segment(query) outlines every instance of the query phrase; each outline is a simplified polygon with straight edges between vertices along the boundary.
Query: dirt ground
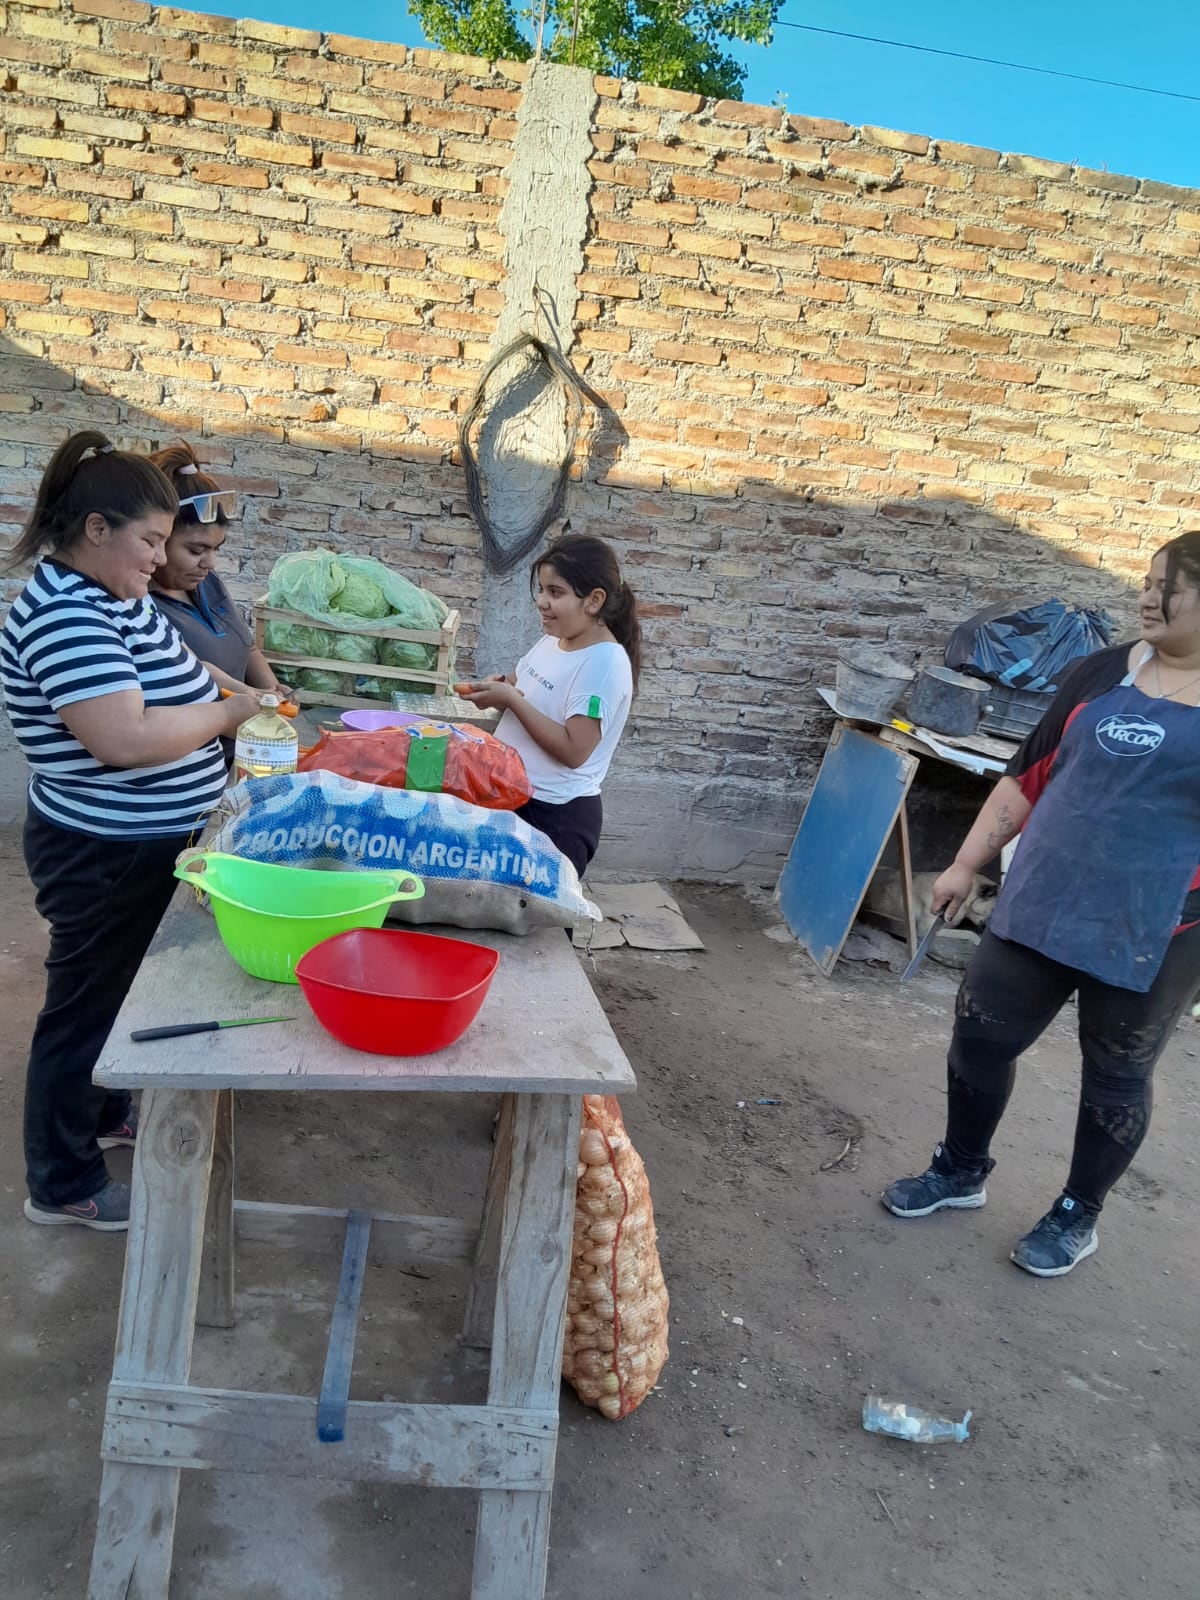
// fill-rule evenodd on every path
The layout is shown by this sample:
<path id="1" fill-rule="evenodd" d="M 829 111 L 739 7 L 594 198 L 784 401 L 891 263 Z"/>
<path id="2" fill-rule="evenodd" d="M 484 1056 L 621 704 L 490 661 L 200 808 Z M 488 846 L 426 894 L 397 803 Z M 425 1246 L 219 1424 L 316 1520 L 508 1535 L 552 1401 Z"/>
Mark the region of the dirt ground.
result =
<path id="1" fill-rule="evenodd" d="M 631 1419 L 612 1425 L 564 1392 L 548 1594 L 647 1600 L 895 1600 L 1018 1595 L 1033 1600 L 1195 1597 L 1200 1587 L 1200 1465 L 1194 1352 L 1200 1320 L 1197 1025 L 1187 1022 L 1160 1067 L 1155 1126 L 1136 1166 L 1108 1204 L 1099 1254 L 1062 1282 L 1030 1280 L 1008 1263 L 1008 1248 L 1058 1192 L 1073 1126 L 1076 1072 L 1068 1015 L 1026 1060 L 1001 1138 L 986 1210 L 902 1224 L 876 1198 L 886 1180 L 923 1165 L 942 1120 L 941 1065 L 956 981 L 933 966 L 906 992 L 882 971 L 846 965 L 826 982 L 784 938 L 763 896 L 684 884 L 676 892 L 708 951 L 684 957 L 617 951 L 596 957 L 593 979 L 640 1080 L 625 1115 L 650 1173 L 672 1306 L 672 1354 L 659 1389 Z M 0 1597 L 84 1597 L 99 1478 L 98 1453 L 124 1243 L 81 1230 L 41 1231 L 23 1221 L 20 1110 L 25 1044 L 40 999 L 43 940 L 12 832 L 0 836 L 0 1380 L 5 1448 L 0 1459 Z M 472 1495 L 185 1473 L 171 1600 L 367 1600 L 374 1596 L 466 1600 L 470 1578 Z M 240 1193 L 247 1197 L 470 1215 L 483 1186 L 493 1105 L 479 1097 L 274 1095 L 242 1100 L 238 1120 Z M 195 1381 L 316 1392 L 337 1263 L 245 1251 L 239 1266 L 239 1328 L 197 1335 Z M 425 1278 L 379 1269 L 368 1280 L 354 1397 L 482 1397 L 481 1362 L 455 1350 L 465 1281 L 450 1268 Z M 970 1443 L 923 1449 L 863 1434 L 858 1414 L 869 1390 L 975 1414 Z"/>

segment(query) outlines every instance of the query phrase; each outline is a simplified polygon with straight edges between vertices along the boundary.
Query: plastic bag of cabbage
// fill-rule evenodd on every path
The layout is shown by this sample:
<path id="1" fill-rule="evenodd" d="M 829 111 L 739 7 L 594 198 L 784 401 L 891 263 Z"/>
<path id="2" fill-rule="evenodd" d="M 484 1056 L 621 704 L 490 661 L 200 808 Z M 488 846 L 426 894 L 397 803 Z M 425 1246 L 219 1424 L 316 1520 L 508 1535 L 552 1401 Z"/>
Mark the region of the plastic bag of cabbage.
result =
<path id="1" fill-rule="evenodd" d="M 247 780 L 232 790 L 226 800 L 227 813 L 208 848 L 260 861 L 315 869 L 403 868 L 422 878 L 426 889 L 424 899 L 396 904 L 390 913 L 396 920 L 412 924 L 437 923 L 467 929 L 494 929 L 515 934 L 603 919 L 600 910 L 584 896 L 575 869 L 546 837 L 510 812 L 487 810 L 446 795 L 380 788 L 323 771 Z"/>
<path id="2" fill-rule="evenodd" d="M 288 654 L 338 659 L 361 666 L 380 665 L 433 671 L 437 660 L 436 647 L 370 637 L 371 632 L 382 627 L 404 627 L 425 631 L 439 629 L 449 610 L 443 601 L 373 558 L 341 555 L 323 549 L 284 555 L 275 563 L 268 584 L 268 603 L 312 618 L 313 626 L 270 621 L 266 633 L 267 649 Z M 368 673 L 338 675 L 328 669 L 306 668 L 295 673 L 298 686 L 316 693 L 346 694 L 386 699 L 394 687 L 408 692 L 432 692 L 433 685 L 409 680 L 381 680 Z M 319 626 L 322 621 L 361 632 L 334 632 Z"/>

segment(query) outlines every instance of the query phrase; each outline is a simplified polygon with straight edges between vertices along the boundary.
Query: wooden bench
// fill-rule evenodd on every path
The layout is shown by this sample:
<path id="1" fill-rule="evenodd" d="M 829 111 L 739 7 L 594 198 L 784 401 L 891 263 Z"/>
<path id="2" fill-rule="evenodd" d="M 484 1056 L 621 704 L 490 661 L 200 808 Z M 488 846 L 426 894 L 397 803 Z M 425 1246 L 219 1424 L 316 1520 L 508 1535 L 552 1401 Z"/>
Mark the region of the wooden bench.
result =
<path id="1" fill-rule="evenodd" d="M 454 1047 L 433 1056 L 411 1058 L 364 1055 L 338 1044 L 315 1023 L 300 990 L 250 979 L 229 957 L 190 890 L 180 890 L 165 918 L 95 1070 L 98 1084 L 143 1090 L 121 1310 L 102 1446 L 103 1472 L 89 1600 L 167 1600 L 181 1468 L 386 1482 L 480 1491 L 471 1600 L 538 1600 L 544 1592 L 582 1094 L 631 1092 L 635 1078 L 567 940 L 557 931 L 522 938 L 472 934 L 501 951 L 501 963 L 481 1016 Z M 504 1099 L 480 1222 L 235 1201 L 233 1091 L 306 1090 L 500 1093 Z M 491 1351 L 486 1405 L 420 1405 L 348 1400 L 358 1296 L 367 1249 L 380 1262 L 473 1262 L 463 1341 Z M 235 1319 L 235 1242 L 345 1249 L 320 1396 L 193 1387 L 189 1383 L 194 1325 L 231 1327 Z M 292 1023 L 193 1035 L 155 1046 L 130 1042 L 134 1028 L 295 1010 Z"/>

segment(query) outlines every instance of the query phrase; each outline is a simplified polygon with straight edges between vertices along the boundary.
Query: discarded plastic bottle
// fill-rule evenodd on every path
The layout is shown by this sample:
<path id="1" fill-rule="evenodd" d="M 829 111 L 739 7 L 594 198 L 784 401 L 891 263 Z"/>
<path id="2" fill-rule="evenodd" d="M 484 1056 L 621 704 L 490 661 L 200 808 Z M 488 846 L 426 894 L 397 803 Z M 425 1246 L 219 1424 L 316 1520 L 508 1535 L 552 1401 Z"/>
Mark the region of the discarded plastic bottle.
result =
<path id="1" fill-rule="evenodd" d="M 962 1442 L 969 1438 L 968 1425 L 973 1413 L 968 1409 L 960 1423 L 936 1416 L 908 1403 L 871 1394 L 863 1404 L 863 1427 L 867 1432 L 885 1434 L 915 1443 Z"/>

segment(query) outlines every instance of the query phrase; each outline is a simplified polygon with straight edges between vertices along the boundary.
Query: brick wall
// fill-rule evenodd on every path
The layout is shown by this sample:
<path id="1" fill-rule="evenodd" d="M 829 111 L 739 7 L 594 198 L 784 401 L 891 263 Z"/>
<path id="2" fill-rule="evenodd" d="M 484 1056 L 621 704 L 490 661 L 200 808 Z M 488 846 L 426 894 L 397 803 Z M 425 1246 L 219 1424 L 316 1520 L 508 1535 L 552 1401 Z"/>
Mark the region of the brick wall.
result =
<path id="1" fill-rule="evenodd" d="M 1024 157 L 597 79 L 590 229 L 571 354 L 610 405 L 588 430 L 569 504 L 570 525 L 613 538 L 647 607 L 648 672 L 613 782 L 613 864 L 751 871 L 785 844 L 829 726 L 813 694 L 846 638 L 884 639 L 909 656 L 979 603 L 1032 589 L 1123 606 L 1148 553 L 1195 516 L 1200 430 L 1200 193 Z M 469 647 L 484 576 L 453 453 L 456 418 L 487 356 L 504 294 L 503 198 L 526 68 L 117 0 L 0 3 L 0 537 L 13 537 L 49 449 L 73 427 L 96 423 L 127 443 L 188 435 L 247 502 L 229 562 L 242 595 L 256 593 L 278 552 L 324 542 L 375 552 L 463 607 Z"/>

